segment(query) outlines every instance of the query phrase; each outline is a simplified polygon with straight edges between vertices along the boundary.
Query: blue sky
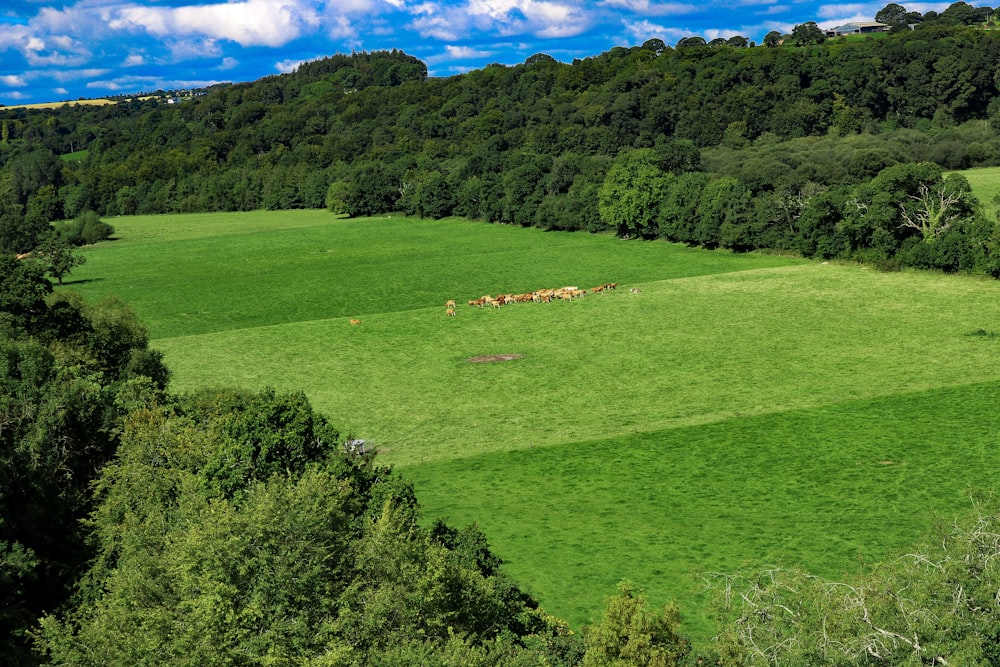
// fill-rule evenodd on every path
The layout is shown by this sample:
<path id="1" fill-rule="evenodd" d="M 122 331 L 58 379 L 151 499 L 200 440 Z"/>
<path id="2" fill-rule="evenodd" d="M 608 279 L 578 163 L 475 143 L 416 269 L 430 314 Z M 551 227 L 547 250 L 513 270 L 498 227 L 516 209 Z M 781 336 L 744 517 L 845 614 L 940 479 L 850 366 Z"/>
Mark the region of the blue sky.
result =
<path id="1" fill-rule="evenodd" d="M 726 0 L 722 2 L 631 0 L 230 0 L 3 0 L 0 10 L 0 105 L 46 102 L 254 80 L 267 75 L 291 71 L 302 61 L 354 50 L 400 49 L 427 62 L 431 76 L 448 76 L 493 63 L 516 64 L 539 52 L 565 62 L 598 54 L 615 46 L 632 46 L 657 37 L 671 46 L 684 36 L 725 37 L 740 34 L 759 43 L 769 30 L 790 31 L 793 26 L 813 19 L 823 28 L 856 19 L 870 20 L 887 2 L 824 3 L 813 0 Z M 951 3 L 897 3 L 914 12 L 941 11 Z"/>

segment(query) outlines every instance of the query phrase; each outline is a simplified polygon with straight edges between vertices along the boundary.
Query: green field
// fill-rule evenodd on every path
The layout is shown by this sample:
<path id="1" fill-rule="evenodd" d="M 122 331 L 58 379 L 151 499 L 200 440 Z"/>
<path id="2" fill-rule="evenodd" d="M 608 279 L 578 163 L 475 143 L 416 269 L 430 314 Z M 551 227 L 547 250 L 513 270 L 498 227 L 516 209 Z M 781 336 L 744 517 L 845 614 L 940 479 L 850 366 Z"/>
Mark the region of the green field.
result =
<path id="1" fill-rule="evenodd" d="M 801 564 L 820 574 L 838 576 L 907 546 L 935 520 L 969 508 L 969 494 L 993 491 L 1000 460 L 1000 282 L 913 272 L 882 274 L 858 266 L 820 263 L 779 256 L 700 251 L 660 242 L 620 241 L 610 236 L 558 233 L 454 220 L 424 221 L 401 218 L 338 221 L 323 211 L 114 218 L 118 239 L 87 250 L 88 263 L 75 270 L 68 285 L 91 298 L 118 293 L 148 322 L 155 347 L 164 351 L 177 390 L 223 385 L 301 390 L 344 431 L 377 444 L 384 458 L 413 480 L 429 517 L 444 515 L 455 525 L 478 521 L 513 575 L 551 611 L 578 625 L 593 619 L 620 578 L 631 578 L 657 603 L 677 598 L 696 638 L 709 634 L 698 574 L 766 563 Z M 618 281 L 620 289 L 568 302 L 512 305 L 496 312 L 464 305 L 479 295 Z M 469 363 L 472 356 L 520 355 L 509 362 Z M 459 300 L 457 317 L 444 316 L 447 299 Z"/>
<path id="2" fill-rule="evenodd" d="M 985 167 L 981 168 L 970 169 L 959 172 L 967 178 L 974 194 L 981 203 L 988 214 L 993 215 L 995 207 L 994 200 L 1000 196 L 1000 167 Z"/>

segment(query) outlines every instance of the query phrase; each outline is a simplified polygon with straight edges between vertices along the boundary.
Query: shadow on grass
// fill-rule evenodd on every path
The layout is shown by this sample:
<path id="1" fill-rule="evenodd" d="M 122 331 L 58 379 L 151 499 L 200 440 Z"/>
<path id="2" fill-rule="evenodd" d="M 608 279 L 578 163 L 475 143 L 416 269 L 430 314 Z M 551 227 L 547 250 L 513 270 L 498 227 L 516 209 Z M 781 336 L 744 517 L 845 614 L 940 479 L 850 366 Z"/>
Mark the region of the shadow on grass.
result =
<path id="1" fill-rule="evenodd" d="M 66 279 L 60 285 L 64 287 L 72 285 L 80 285 L 100 282 L 105 279 L 101 277 L 95 278 L 89 278 L 72 280 Z"/>

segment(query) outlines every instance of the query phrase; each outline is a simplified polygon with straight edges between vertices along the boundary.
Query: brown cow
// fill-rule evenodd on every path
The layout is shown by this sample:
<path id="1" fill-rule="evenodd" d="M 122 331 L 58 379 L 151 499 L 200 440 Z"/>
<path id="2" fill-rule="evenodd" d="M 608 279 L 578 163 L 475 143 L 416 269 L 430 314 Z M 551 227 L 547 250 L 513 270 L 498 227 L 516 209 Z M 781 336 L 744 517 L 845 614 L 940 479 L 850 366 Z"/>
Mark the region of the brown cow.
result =
<path id="1" fill-rule="evenodd" d="M 352 325 L 359 325 L 361 324 L 361 320 L 357 319 L 350 319 L 349 322 Z"/>
<path id="2" fill-rule="evenodd" d="M 456 312 L 454 308 L 447 308 L 446 311 L 446 315 L 450 317 L 452 317 L 456 316 Z"/>
<path id="3" fill-rule="evenodd" d="M 445 305 L 446 305 L 446 308 L 452 308 L 456 307 L 456 301 L 454 300 L 448 300 Z"/>

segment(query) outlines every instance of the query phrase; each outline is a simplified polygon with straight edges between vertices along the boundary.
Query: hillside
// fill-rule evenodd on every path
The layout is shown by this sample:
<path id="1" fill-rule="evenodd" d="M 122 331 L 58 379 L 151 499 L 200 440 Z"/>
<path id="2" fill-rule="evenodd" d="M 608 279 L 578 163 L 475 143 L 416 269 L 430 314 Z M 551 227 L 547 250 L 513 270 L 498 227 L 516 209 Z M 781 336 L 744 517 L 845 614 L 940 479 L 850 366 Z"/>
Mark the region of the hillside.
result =
<path id="1" fill-rule="evenodd" d="M 655 39 L 564 65 L 541 53 L 514 67 L 495 65 L 447 79 L 428 79 L 422 62 L 399 51 L 336 56 L 303 65 L 294 73 L 219 88 L 177 105 L 142 100 L 102 107 L 0 111 L 0 246 L 21 253 L 31 249 L 51 221 L 92 210 L 101 215 L 323 208 L 356 216 L 397 210 L 431 219 L 452 215 L 547 229 L 611 230 L 622 236 L 658 237 L 710 247 L 792 249 L 807 255 L 856 257 L 951 270 L 994 271 L 975 238 L 947 257 L 909 247 L 905 219 L 853 221 L 843 203 L 867 196 L 857 191 L 888 166 L 925 161 L 952 169 L 1000 164 L 1000 140 L 990 122 L 999 93 L 992 73 L 1000 52 L 1000 33 L 941 18 L 879 39 L 789 39 L 783 47 L 688 43 L 672 48 Z M 927 173 L 892 195 L 894 206 L 940 186 L 935 175 Z M 857 228 L 881 225 L 894 238 L 886 243 Z M 59 156 L 83 151 L 87 159 L 61 162 Z M 690 230 L 677 222 L 695 216 L 704 221 Z"/>

